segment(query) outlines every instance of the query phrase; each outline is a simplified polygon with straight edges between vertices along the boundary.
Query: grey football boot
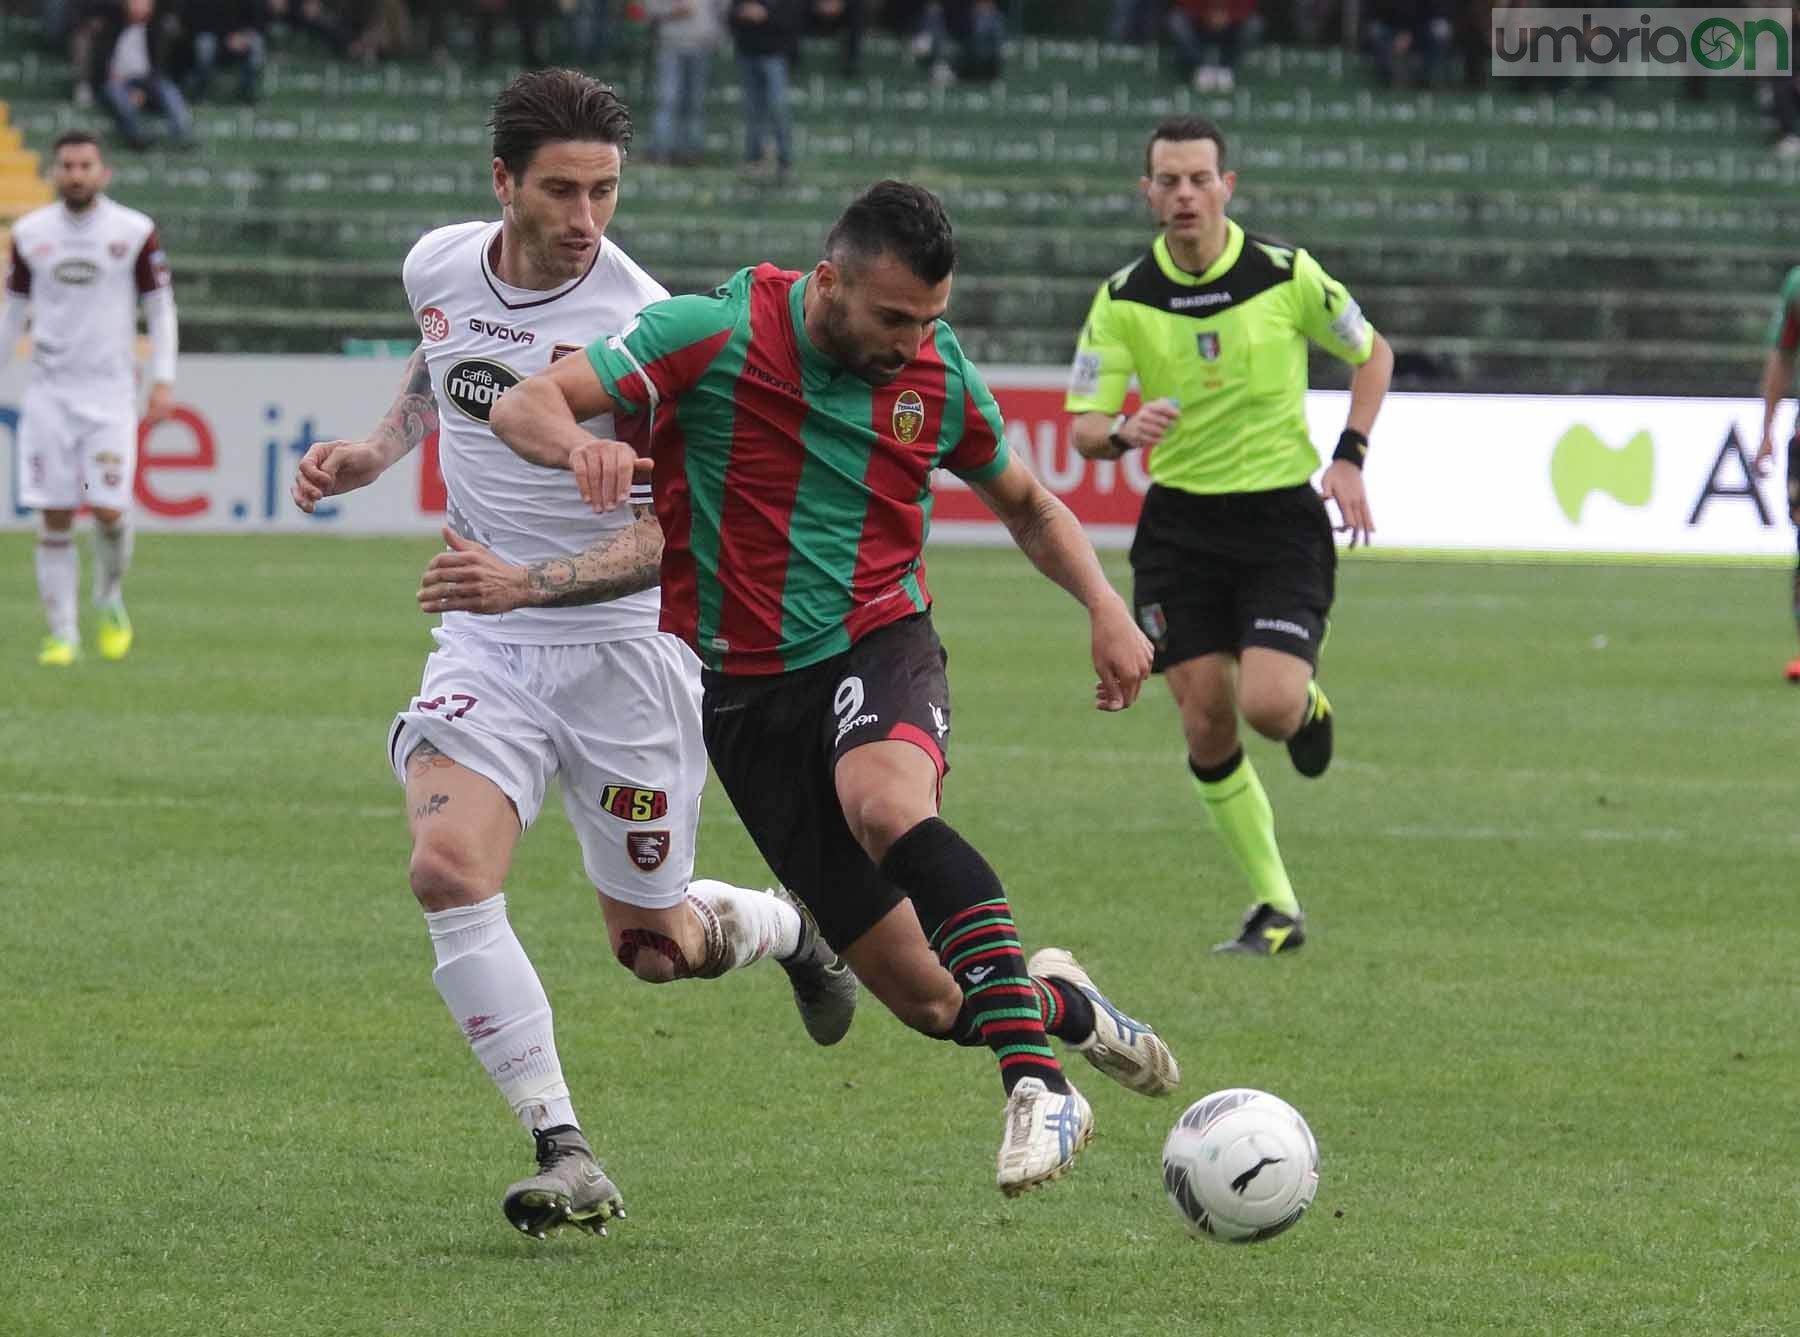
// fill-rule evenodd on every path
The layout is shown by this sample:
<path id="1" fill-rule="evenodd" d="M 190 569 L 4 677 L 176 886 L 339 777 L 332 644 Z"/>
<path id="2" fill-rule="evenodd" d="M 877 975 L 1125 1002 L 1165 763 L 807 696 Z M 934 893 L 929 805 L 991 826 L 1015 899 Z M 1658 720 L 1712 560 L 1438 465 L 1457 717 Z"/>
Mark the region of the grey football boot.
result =
<path id="1" fill-rule="evenodd" d="M 797 909 L 802 925 L 799 944 L 792 956 L 777 959 L 789 977 L 795 1000 L 807 1033 L 819 1046 L 833 1045 L 843 1038 L 852 1023 L 858 990 L 858 979 L 821 936 L 811 913 L 793 893 L 778 885 L 771 893 Z"/>
<path id="2" fill-rule="evenodd" d="M 550 1231 L 571 1227 L 605 1237 L 607 1219 L 625 1217 L 621 1194 L 595 1158 L 580 1130 L 568 1124 L 533 1131 L 539 1173 L 510 1186 L 503 1201 L 503 1212 L 512 1226 L 535 1239 L 545 1239 Z"/>

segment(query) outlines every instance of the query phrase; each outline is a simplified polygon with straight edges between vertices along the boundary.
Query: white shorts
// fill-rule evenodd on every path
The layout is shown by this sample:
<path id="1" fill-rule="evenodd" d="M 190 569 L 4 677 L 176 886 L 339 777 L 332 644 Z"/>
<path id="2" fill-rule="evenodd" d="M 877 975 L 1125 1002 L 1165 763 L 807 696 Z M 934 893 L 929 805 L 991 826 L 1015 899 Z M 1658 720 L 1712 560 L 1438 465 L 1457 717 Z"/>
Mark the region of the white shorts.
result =
<path id="1" fill-rule="evenodd" d="M 608 897 L 650 909 L 680 904 L 692 875 L 700 798 L 708 770 L 700 716 L 700 663 L 684 643 L 666 633 L 597 644 L 545 646 L 497 642 L 440 627 L 432 631 L 439 648 L 427 659 L 419 696 L 395 718 L 389 737 L 390 763 L 404 785 L 406 759 L 419 742 L 428 741 L 455 762 L 489 779 L 512 801 L 523 828 L 535 821 L 551 777 L 560 777 L 563 805 L 581 844 L 586 875 Z"/>
<path id="2" fill-rule="evenodd" d="M 138 446 L 138 419 L 133 392 L 107 390 L 97 395 L 91 387 L 84 390 L 34 379 L 24 393 L 17 433 L 20 470 L 19 504 L 31 509 L 73 510 L 85 505 L 113 511 L 131 507 Z"/>

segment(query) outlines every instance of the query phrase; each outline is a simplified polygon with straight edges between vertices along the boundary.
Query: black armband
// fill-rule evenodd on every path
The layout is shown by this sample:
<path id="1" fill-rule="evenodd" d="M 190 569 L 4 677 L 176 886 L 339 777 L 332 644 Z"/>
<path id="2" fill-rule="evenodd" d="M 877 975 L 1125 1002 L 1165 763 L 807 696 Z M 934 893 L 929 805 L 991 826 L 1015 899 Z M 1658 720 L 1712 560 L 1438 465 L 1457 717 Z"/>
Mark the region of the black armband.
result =
<path id="1" fill-rule="evenodd" d="M 1332 457 L 1334 461 L 1347 461 L 1361 468 L 1367 453 L 1369 444 L 1366 435 L 1354 429 L 1346 428 L 1341 434 Z"/>

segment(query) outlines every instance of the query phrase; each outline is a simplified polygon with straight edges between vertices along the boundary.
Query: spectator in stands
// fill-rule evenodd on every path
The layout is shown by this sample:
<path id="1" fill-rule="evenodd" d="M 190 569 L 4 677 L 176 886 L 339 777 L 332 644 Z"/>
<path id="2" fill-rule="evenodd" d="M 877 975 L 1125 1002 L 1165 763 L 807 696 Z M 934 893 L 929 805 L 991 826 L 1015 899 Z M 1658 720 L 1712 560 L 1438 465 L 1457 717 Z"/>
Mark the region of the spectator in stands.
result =
<path id="1" fill-rule="evenodd" d="M 792 127 L 788 96 L 788 70 L 796 52 L 803 21 L 802 0 L 733 0 L 729 21 L 743 84 L 746 147 L 745 173 L 753 176 L 767 173 L 766 154 L 771 139 L 776 157 L 774 172 L 777 182 L 786 182 L 792 168 Z"/>
<path id="2" fill-rule="evenodd" d="M 1120 45 L 1149 45 L 1155 42 L 1163 7 L 1165 0 L 1113 0 L 1105 36 L 1109 42 Z"/>
<path id="3" fill-rule="evenodd" d="M 420 9 L 419 18 L 425 22 L 429 34 L 427 47 L 435 55 L 444 56 L 442 8 L 433 0 L 414 0 L 410 6 L 407 0 L 360 0 L 350 7 L 349 19 L 357 35 L 349 46 L 349 53 L 353 58 L 364 61 L 407 58 L 413 54 L 414 36 L 414 8 Z"/>
<path id="4" fill-rule="evenodd" d="M 1385 87 L 1404 86 L 1410 83 L 1443 81 L 1447 77 L 1454 43 L 1456 6 L 1449 0 L 1371 0 L 1366 38 L 1378 79 Z"/>
<path id="5" fill-rule="evenodd" d="M 192 119 L 181 93 L 166 72 L 170 31 L 152 0 L 110 0 L 90 10 L 89 80 L 115 121 L 125 142 L 134 149 L 145 149 L 152 141 L 141 112 L 154 111 L 166 118 L 169 141 L 184 148 L 193 143 Z"/>
<path id="6" fill-rule="evenodd" d="M 647 14 L 657 24 L 655 108 L 650 147 L 652 158 L 686 166 L 698 162 L 705 152 L 705 102 L 713 54 L 723 36 L 726 0 L 647 0 Z"/>
<path id="7" fill-rule="evenodd" d="M 1258 13 L 1258 0 L 1175 0 L 1167 15 L 1167 27 L 1176 49 L 1176 60 L 1184 78 L 1191 78 L 1197 92 L 1231 93 L 1235 86 L 1236 67 L 1244 49 L 1259 38 L 1263 21 Z"/>
<path id="8" fill-rule="evenodd" d="M 607 37 L 610 21 L 610 0 L 561 0 L 561 7 L 569 22 L 569 38 L 574 58 L 587 68 L 599 65 L 606 55 Z"/>
<path id="9" fill-rule="evenodd" d="M 339 16 L 326 6 L 323 0 L 266 0 L 270 23 L 292 31 L 310 33 L 335 56 L 342 57 L 350 53 L 351 37 Z"/>
<path id="10" fill-rule="evenodd" d="M 196 102 L 206 100 L 213 74 L 220 65 L 236 65 L 238 72 L 238 97 L 245 103 L 255 102 L 268 49 L 265 12 L 260 0 L 184 0 L 180 10 L 183 23 L 192 44 L 192 64 L 188 79 L 189 93 Z"/>
<path id="11" fill-rule="evenodd" d="M 37 7 L 40 38 L 45 49 L 51 51 L 63 51 L 75 24 L 78 8 L 68 0 L 39 0 Z M 4 5 L 0 5 L 0 12 L 4 12 Z"/>
<path id="12" fill-rule="evenodd" d="M 842 33 L 843 38 L 842 73 L 847 80 L 861 78 L 861 54 L 867 18 L 865 0 L 808 0 L 804 28 L 807 36 L 830 36 Z"/>
<path id="13" fill-rule="evenodd" d="M 914 56 L 931 71 L 933 84 L 944 85 L 958 80 L 975 81 L 993 80 L 1001 74 L 1006 21 L 996 0 L 932 0 L 924 6 L 912 46 Z M 955 59 L 950 57 L 952 39 L 957 47 Z"/>
<path id="14" fill-rule="evenodd" d="M 526 69 L 542 68 L 543 64 L 540 54 L 538 36 L 541 21 L 544 16 L 543 0 L 476 0 L 474 7 L 474 32 L 477 63 L 487 66 L 494 63 L 493 39 L 496 20 L 502 12 L 509 13 L 518 30 L 520 60 Z"/>

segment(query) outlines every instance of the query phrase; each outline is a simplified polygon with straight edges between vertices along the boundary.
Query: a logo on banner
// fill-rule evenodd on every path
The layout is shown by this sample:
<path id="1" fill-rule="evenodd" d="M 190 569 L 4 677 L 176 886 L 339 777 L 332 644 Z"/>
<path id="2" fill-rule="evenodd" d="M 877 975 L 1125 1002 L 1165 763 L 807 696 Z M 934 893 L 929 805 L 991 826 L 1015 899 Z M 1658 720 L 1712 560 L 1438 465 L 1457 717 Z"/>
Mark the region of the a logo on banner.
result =
<path id="1" fill-rule="evenodd" d="M 509 368 L 492 359 L 473 358 L 460 361 L 451 367 L 444 380 L 444 393 L 458 409 L 470 418 L 485 424 L 489 421 L 493 405 L 504 392 L 518 383 L 521 378 Z"/>
<path id="2" fill-rule="evenodd" d="M 627 822 L 647 822 L 662 818 L 668 811 L 667 793 L 663 791 L 609 783 L 602 791 L 601 806 L 611 815 Z"/>
<path id="3" fill-rule="evenodd" d="M 634 864 L 641 872 L 650 873 L 660 867 L 667 857 L 671 842 L 671 833 L 666 830 L 644 832 L 628 832 L 627 837 L 627 849 Z"/>
<path id="4" fill-rule="evenodd" d="M 1639 431 L 1621 447 L 1613 449 L 1585 424 L 1576 424 L 1557 441 L 1551 456 L 1551 485 L 1559 506 L 1571 524 L 1579 524 L 1588 497 L 1599 491 L 1624 506 L 1641 509 L 1651 501 L 1655 455 L 1653 441 L 1648 431 Z"/>
<path id="5" fill-rule="evenodd" d="M 1206 362 L 1216 362 L 1220 355 L 1221 344 L 1218 333 L 1210 331 L 1196 333 L 1197 350 L 1199 355 Z"/>
<path id="6" fill-rule="evenodd" d="M 924 423 L 925 409 L 921 396 L 915 391 L 910 389 L 901 393 L 896 399 L 891 417 L 892 429 L 895 437 L 902 444 L 910 444 L 918 438 Z"/>
<path id="7" fill-rule="evenodd" d="M 448 336 L 451 327 L 449 319 L 441 309 L 434 306 L 428 306 L 419 313 L 419 323 L 424 341 L 436 343 Z"/>

